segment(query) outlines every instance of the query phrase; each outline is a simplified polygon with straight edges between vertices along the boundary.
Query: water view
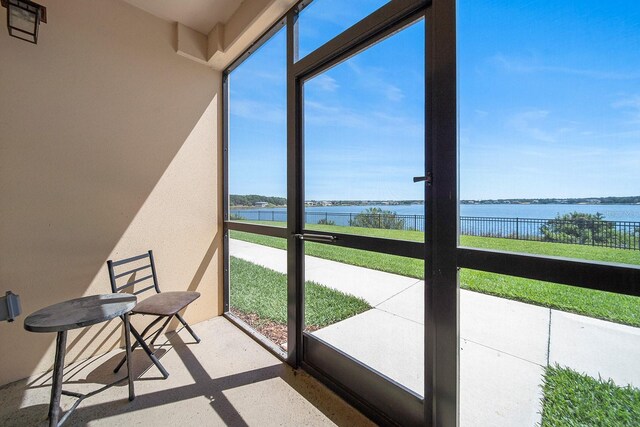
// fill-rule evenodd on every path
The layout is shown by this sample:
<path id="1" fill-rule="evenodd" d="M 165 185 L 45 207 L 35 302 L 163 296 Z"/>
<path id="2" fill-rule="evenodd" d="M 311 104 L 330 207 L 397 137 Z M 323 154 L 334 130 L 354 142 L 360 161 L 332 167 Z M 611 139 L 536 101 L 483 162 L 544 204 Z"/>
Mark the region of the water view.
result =
<path id="1" fill-rule="evenodd" d="M 547 219 L 552 219 L 559 215 L 575 212 L 590 214 L 601 213 L 606 221 L 623 221 L 640 222 L 640 205 L 608 205 L 596 204 L 592 205 L 554 204 L 531 204 L 527 205 L 505 204 L 460 204 L 460 216 L 481 217 L 526 218 Z M 306 207 L 305 212 L 313 214 L 323 213 L 334 214 L 357 214 L 372 208 L 391 211 L 399 215 L 424 215 L 424 207 L 421 203 L 413 205 L 368 205 L 346 206 L 320 206 Z M 265 220 L 271 217 L 266 212 L 276 212 L 277 220 L 286 220 L 285 216 L 286 208 L 251 208 L 249 209 L 232 209 L 231 213 L 242 216 L 247 216 L 247 219 L 254 219 L 249 212 L 261 212 Z"/>

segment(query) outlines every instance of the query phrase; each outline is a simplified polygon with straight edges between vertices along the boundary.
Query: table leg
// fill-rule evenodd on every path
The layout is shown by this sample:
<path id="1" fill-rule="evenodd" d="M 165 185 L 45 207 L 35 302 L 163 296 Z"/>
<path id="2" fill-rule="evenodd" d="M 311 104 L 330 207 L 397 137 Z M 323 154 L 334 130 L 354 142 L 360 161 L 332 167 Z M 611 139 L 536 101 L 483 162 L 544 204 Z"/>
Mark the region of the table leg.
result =
<path id="1" fill-rule="evenodd" d="M 66 345 L 67 331 L 61 331 L 57 333 L 56 346 L 56 352 L 54 365 L 52 389 L 49 410 L 49 427 L 57 427 L 61 409 L 60 405 L 63 377 L 63 373 Z"/>
<path id="2" fill-rule="evenodd" d="M 134 400 L 135 398 L 132 368 L 132 355 L 131 348 L 130 331 L 130 327 L 129 314 L 128 313 L 124 315 L 125 336 L 126 354 L 126 359 L 128 376 L 129 396 L 130 401 Z"/>

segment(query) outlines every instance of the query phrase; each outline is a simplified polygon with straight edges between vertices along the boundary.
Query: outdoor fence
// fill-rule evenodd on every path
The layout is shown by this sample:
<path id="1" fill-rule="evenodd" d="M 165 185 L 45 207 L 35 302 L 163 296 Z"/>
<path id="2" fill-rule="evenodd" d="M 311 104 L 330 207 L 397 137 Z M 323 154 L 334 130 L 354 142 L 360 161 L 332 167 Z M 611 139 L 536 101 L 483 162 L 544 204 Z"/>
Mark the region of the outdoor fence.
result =
<path id="1" fill-rule="evenodd" d="M 473 217 L 462 216 L 460 220 L 460 235 L 505 238 L 519 240 L 552 242 L 595 246 L 624 249 L 640 250 L 640 222 L 622 221 L 545 219 L 535 218 Z M 407 215 L 383 213 L 377 214 L 306 211 L 305 216 L 305 224 L 322 224 L 344 226 L 363 226 L 371 228 L 390 228 L 404 230 L 425 231 L 425 215 Z M 287 214 L 285 210 L 231 210 L 231 220 L 287 222 Z"/>
<path id="2" fill-rule="evenodd" d="M 506 238 L 519 240 L 552 242 L 595 246 L 624 249 L 640 250 L 640 222 L 621 221 L 548 219 L 530 218 L 476 217 L 460 217 L 460 234 L 474 236 Z"/>

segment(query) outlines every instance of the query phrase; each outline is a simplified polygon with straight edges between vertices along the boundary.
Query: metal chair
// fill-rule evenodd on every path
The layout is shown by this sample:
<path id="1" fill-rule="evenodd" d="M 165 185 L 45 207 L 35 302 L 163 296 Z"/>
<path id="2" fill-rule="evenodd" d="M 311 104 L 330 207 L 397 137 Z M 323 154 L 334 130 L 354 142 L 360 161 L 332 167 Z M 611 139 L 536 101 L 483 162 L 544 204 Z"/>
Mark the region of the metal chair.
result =
<path id="1" fill-rule="evenodd" d="M 136 340 L 132 347 L 133 351 L 139 344 L 166 379 L 169 374 L 149 346 L 152 346 L 173 317 L 177 318 L 199 344 L 200 339 L 178 312 L 200 297 L 200 293 L 191 291 L 161 292 L 159 288 L 153 255 L 150 249 L 148 253 L 117 261 L 108 260 L 107 263 L 112 291 L 114 293 L 130 288 L 131 293 L 137 296 L 148 291 L 155 290 L 155 294 L 139 301 L 130 314 L 137 314 L 158 316 L 144 329 L 141 335 L 132 325 L 130 329 Z M 152 328 L 163 319 L 165 320 L 161 327 L 157 330 L 149 344 L 145 342 L 145 337 Z M 113 371 L 117 373 L 126 360 L 126 355 Z M 134 290 L 134 286 L 141 283 L 150 284 L 138 290 Z M 126 270 L 116 273 L 115 268 L 129 265 Z M 138 274 L 144 274 L 144 277 L 136 278 Z M 117 285 L 118 281 L 125 283 L 120 286 Z"/>

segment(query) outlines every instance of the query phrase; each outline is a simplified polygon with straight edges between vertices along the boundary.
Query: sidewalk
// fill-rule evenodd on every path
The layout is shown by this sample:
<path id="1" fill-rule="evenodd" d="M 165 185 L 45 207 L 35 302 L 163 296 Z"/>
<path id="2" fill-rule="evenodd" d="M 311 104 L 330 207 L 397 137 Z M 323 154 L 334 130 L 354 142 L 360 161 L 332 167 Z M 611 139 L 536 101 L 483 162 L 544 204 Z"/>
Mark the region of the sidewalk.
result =
<path id="1" fill-rule="evenodd" d="M 618 385 L 640 385 L 640 372 L 635 362 L 640 359 L 640 329 L 469 291 L 460 290 L 460 389 L 461 425 L 488 426 L 532 426 L 540 422 L 541 384 L 545 366 L 557 363 L 594 377 L 611 378 Z M 306 279 L 365 299 L 373 309 L 314 332 L 316 336 L 419 394 L 423 395 L 424 381 L 424 281 L 308 256 L 306 256 Z M 231 239 L 231 255 L 286 274 L 286 260 L 285 251 Z"/>

